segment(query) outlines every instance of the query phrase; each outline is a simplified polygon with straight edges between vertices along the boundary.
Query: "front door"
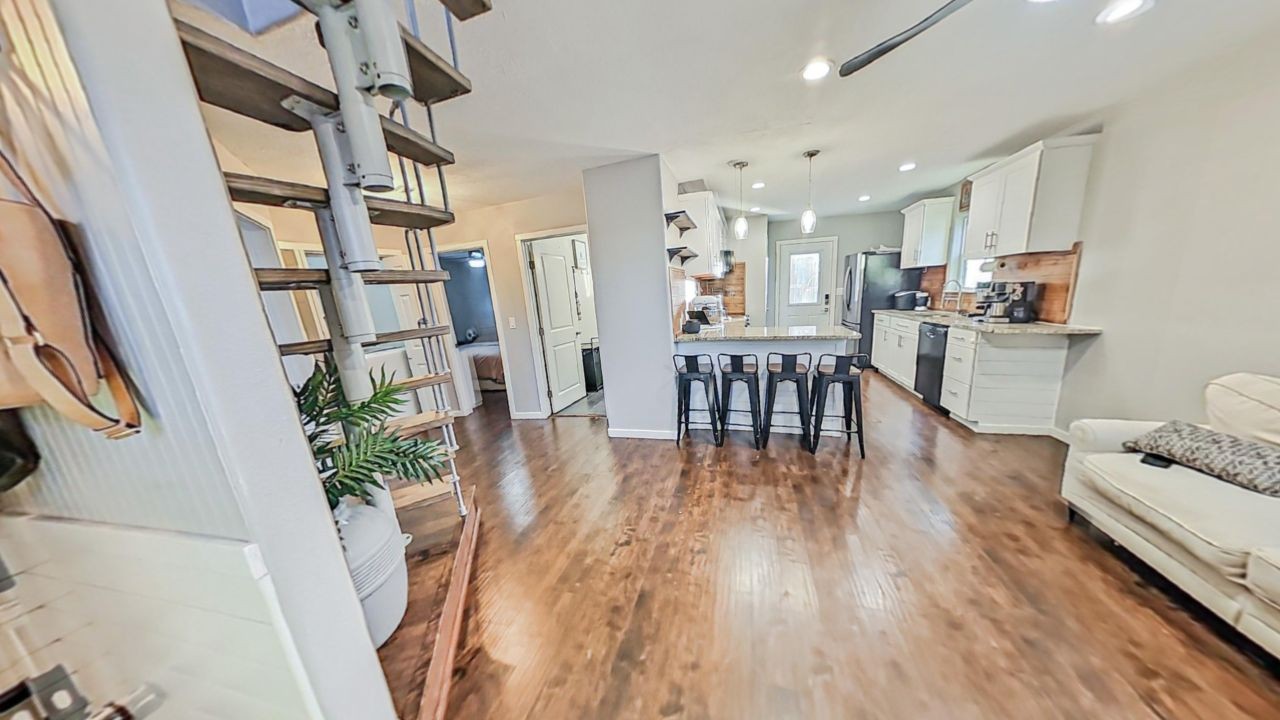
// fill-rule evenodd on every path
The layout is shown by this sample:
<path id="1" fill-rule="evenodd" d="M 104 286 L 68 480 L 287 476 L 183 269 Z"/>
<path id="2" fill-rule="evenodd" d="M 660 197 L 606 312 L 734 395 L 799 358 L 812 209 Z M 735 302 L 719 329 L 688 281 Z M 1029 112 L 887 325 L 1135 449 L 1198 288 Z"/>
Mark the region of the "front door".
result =
<path id="1" fill-rule="evenodd" d="M 784 326 L 807 326 L 830 327 L 835 322 L 833 296 L 835 281 L 835 238 L 821 238 L 812 240 L 782 241 L 778 243 L 778 284 L 776 296 L 778 300 L 777 324 Z"/>
<path id="2" fill-rule="evenodd" d="M 572 243 L 567 237 L 533 241 L 531 248 L 537 305 L 552 413 L 557 412 L 586 396 L 585 380 L 580 343 L 579 320 L 573 270 L 574 264 Z"/>

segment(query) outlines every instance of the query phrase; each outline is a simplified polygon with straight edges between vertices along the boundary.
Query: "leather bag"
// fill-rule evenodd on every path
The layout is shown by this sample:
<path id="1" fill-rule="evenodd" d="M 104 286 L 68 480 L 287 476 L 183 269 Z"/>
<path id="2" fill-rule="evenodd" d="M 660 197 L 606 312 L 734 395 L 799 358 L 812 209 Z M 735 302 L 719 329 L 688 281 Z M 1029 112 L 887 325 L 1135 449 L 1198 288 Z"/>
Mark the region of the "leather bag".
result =
<path id="1" fill-rule="evenodd" d="M 3 350 L 0 354 L 0 410 L 46 403 L 72 421 L 90 428 L 112 440 L 127 437 L 140 431 L 140 412 L 112 354 L 93 327 L 85 283 L 73 248 L 65 231 L 25 182 L 7 156 L 0 152 L 0 170 L 22 197 L 19 201 L 0 199 L 0 335 L 3 339 Z M 120 417 L 114 417 L 96 408 L 90 399 L 98 392 L 100 379 L 107 384 Z"/>

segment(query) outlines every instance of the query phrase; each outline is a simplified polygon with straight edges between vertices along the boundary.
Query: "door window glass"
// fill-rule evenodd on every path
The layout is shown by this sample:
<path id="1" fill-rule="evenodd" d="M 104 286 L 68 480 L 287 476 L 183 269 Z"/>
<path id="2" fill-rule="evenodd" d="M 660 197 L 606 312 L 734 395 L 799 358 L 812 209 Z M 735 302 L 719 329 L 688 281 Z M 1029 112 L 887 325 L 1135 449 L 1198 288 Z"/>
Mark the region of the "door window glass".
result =
<path id="1" fill-rule="evenodd" d="M 789 304 L 795 305 L 814 304 L 818 303 L 820 262 L 820 252 L 792 254 L 789 259 Z"/>

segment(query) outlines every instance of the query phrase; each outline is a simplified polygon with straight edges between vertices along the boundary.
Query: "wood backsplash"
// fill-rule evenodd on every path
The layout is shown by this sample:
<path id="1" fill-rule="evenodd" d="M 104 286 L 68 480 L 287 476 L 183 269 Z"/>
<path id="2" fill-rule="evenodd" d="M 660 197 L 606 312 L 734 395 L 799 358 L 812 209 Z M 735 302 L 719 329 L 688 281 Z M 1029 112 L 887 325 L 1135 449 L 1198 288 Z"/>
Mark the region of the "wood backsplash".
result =
<path id="1" fill-rule="evenodd" d="M 1055 323 L 1067 323 L 1070 317 L 1081 249 L 1081 244 L 1077 243 L 1072 250 L 1063 252 L 1035 253 L 999 258 L 992 278 L 997 281 L 1034 281 L 1043 287 L 1038 310 L 1041 321 Z M 941 297 L 946 278 L 946 267 L 933 267 L 926 270 L 922 279 L 922 289 L 930 294 L 930 308 L 941 309 Z M 961 309 L 973 311 L 976 298 L 973 293 L 964 293 L 961 302 Z"/>
<path id="2" fill-rule="evenodd" d="M 746 293 L 745 289 L 747 270 L 745 263 L 735 263 L 725 274 L 723 278 L 717 279 L 698 280 L 699 290 L 699 295 L 722 295 L 726 314 L 734 316 L 746 316 Z"/>

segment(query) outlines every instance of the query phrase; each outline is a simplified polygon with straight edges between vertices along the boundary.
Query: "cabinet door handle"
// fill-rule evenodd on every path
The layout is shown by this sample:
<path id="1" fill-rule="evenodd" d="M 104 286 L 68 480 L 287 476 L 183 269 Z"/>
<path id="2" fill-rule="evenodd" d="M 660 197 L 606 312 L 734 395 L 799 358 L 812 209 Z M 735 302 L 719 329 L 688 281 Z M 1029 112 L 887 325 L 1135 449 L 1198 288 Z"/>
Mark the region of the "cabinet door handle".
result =
<path id="1" fill-rule="evenodd" d="M 954 356 L 950 356 L 951 359 L 956 361 L 959 362 L 963 362 L 963 358 L 960 356 L 956 356 L 952 355 Z"/>
<path id="2" fill-rule="evenodd" d="M 958 397 L 958 393 L 956 391 L 952 390 L 947 390 L 948 394 Z"/>

